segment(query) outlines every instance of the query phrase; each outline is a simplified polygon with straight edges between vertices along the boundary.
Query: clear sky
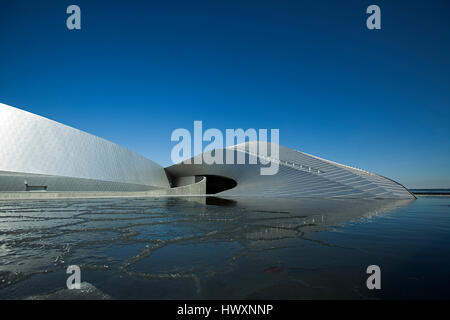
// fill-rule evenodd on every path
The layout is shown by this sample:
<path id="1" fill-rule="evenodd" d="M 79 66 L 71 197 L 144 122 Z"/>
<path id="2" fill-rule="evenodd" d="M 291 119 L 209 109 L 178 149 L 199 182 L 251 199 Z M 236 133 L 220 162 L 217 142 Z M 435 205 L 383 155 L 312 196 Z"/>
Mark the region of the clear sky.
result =
<path id="1" fill-rule="evenodd" d="M 400 1 L 334 1 L 235 1 L 204 0 L 163 1 L 75 0 L 41 1 L 1 0 L 0 5 L 0 102 L 44 116 L 123 145 L 165 166 L 171 165 L 170 152 L 175 143 L 170 141 L 171 132 L 177 128 L 193 129 L 193 120 L 202 120 L 204 128 L 280 128 L 280 145 L 385 175 L 409 187 L 450 187 L 450 4 L 448 0 Z M 75 3 L 81 7 L 81 30 L 71 31 L 66 28 L 66 7 Z M 372 4 L 380 5 L 382 30 L 369 31 L 366 27 L 366 8 Z"/>

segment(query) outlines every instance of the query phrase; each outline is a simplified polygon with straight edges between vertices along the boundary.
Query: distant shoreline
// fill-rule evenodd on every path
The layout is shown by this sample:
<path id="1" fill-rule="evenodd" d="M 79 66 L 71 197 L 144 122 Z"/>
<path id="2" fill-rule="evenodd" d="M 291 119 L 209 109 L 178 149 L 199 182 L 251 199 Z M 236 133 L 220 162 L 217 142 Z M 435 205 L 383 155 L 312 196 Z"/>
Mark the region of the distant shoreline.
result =
<path id="1" fill-rule="evenodd" d="M 410 192 L 417 196 L 450 196 L 450 189 L 409 189 Z"/>
<path id="2" fill-rule="evenodd" d="M 417 197 L 450 197 L 450 194 L 422 194 L 412 193 Z"/>

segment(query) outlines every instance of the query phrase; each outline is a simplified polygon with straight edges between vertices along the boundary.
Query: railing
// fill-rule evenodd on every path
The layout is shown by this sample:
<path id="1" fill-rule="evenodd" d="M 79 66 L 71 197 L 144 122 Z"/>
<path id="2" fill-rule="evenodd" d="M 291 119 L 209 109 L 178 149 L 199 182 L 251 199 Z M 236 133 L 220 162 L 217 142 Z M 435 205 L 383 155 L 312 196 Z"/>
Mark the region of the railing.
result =
<path id="1" fill-rule="evenodd" d="M 325 172 L 325 171 L 308 166 L 301 164 L 297 164 L 299 163 L 285 161 L 270 157 L 261 155 L 257 153 L 251 152 L 245 149 L 246 148 L 241 148 L 238 146 L 233 146 L 233 148 L 237 150 L 267 161 L 267 163 L 272 162 L 280 164 L 291 167 L 297 170 L 306 172 L 319 175 L 320 174 Z"/>

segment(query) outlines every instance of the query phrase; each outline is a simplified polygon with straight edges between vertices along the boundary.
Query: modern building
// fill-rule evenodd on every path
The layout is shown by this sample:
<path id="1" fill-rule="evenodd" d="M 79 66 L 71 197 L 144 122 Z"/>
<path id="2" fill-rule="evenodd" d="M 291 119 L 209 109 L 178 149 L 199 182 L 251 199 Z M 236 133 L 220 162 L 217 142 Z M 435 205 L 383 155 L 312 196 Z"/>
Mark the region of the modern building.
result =
<path id="1" fill-rule="evenodd" d="M 194 182 L 193 177 L 207 176 L 207 193 L 215 193 L 220 192 L 220 196 L 278 197 L 343 198 L 375 198 L 398 199 L 415 199 L 415 196 L 400 184 L 388 178 L 359 169 L 350 167 L 287 148 L 280 146 L 278 159 L 265 159 L 265 160 L 276 161 L 278 165 L 278 172 L 273 175 L 261 175 L 261 167 L 268 167 L 259 161 L 260 155 L 251 151 L 256 149 L 254 144 L 262 144 L 266 142 L 248 142 L 226 148 L 234 152 L 234 159 L 238 159 L 240 152 L 245 158 L 245 164 L 194 164 L 200 162 L 204 155 L 199 155 L 186 161 L 193 164 L 181 163 L 165 168 L 170 176 L 175 178 L 176 185 L 182 185 L 188 182 Z M 269 154 L 274 145 L 269 142 L 267 148 Z M 220 154 L 225 155 L 227 150 L 224 149 Z M 258 164 L 251 164 L 252 160 Z M 218 152 L 213 150 L 207 153 Z M 225 163 L 225 159 L 221 162 Z"/>
<path id="2" fill-rule="evenodd" d="M 114 143 L 37 115 L 2 104 L 0 106 L 0 191 L 17 191 L 36 190 L 59 191 L 142 191 L 170 187 L 165 171 L 161 166 L 148 159 Z"/>
<path id="3" fill-rule="evenodd" d="M 272 197 L 353 198 L 381 198 L 414 199 L 415 197 L 399 183 L 376 174 L 353 168 L 287 148 L 279 146 L 279 156 L 276 160 L 266 156 L 264 160 L 276 161 L 279 171 L 273 175 L 261 175 L 260 168 L 266 166 L 260 161 L 263 157 L 252 151 L 257 142 L 248 142 L 225 149 L 234 153 L 236 159 L 242 154 L 246 160 L 244 164 L 189 164 L 181 163 L 165 168 L 148 159 L 114 143 L 37 115 L 0 103 L 0 193 L 25 192 L 41 191 L 39 193 L 88 192 L 122 192 L 151 195 L 155 190 L 162 194 L 205 194 L 217 194 L 223 196 Z M 205 183 L 206 176 L 206 185 L 203 189 L 188 187 Z M 274 145 L 268 144 L 269 151 Z M 203 157 L 204 153 L 195 157 Z M 253 159 L 256 164 L 251 164 Z"/>

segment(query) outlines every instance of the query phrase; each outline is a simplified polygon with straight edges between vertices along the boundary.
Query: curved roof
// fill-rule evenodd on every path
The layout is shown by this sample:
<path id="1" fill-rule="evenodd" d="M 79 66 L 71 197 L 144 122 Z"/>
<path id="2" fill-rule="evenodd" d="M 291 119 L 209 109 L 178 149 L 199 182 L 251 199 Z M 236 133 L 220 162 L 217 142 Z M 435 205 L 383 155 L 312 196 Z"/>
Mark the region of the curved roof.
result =
<path id="1" fill-rule="evenodd" d="M 218 193 L 224 196 L 251 196 L 274 197 L 330 197 L 353 198 L 387 198 L 410 199 L 416 198 L 408 190 L 398 183 L 382 176 L 340 164 L 284 147 L 264 142 L 247 142 L 245 143 L 222 149 L 224 158 L 227 150 L 232 152 L 235 160 L 239 155 L 245 157 L 245 164 L 229 164 L 223 159 L 224 164 L 190 164 L 182 163 L 166 168 L 167 173 L 175 177 L 198 175 L 215 175 L 234 179 L 237 183 L 237 187 Z M 279 146 L 279 159 L 266 157 L 251 151 L 265 143 L 269 152 L 275 146 Z M 269 160 L 278 163 L 279 169 L 275 175 L 261 175 L 260 168 L 269 166 L 261 163 L 261 159 Z M 214 151 L 209 151 L 190 159 L 192 163 L 203 158 L 204 154 L 217 155 Z M 251 164 L 250 160 L 257 160 L 257 164 Z"/>

